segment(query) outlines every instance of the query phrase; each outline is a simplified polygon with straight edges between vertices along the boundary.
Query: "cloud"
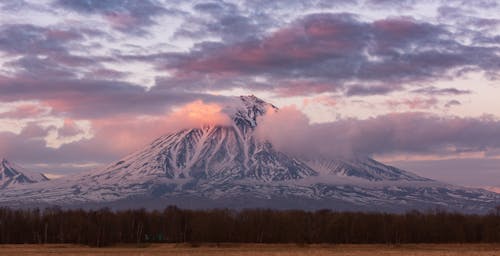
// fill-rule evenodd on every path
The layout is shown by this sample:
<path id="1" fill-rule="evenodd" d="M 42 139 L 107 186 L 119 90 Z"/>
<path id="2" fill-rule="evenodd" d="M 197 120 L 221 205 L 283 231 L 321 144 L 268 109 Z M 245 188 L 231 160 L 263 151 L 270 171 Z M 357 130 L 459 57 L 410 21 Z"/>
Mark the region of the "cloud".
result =
<path id="1" fill-rule="evenodd" d="M 65 144 L 69 144 L 74 142 L 78 142 L 89 139 L 93 137 L 90 122 L 85 120 L 79 120 L 65 119 L 60 127 L 56 127 L 55 129 L 49 129 L 47 134 L 44 139 L 47 147 L 52 148 L 58 148 Z"/>
<path id="2" fill-rule="evenodd" d="M 77 27 L 67 28 L 55 26 L 48 26 L 44 27 L 31 24 L 2 24 L 0 27 L 0 50 L 10 55 L 35 56 L 39 55 L 50 56 L 55 59 L 69 65 L 81 62 L 94 62 L 87 58 L 82 56 L 76 56 L 70 53 L 69 46 L 77 47 L 82 47 L 78 43 L 90 37 L 104 36 L 103 32 L 96 29 L 81 28 Z"/>
<path id="3" fill-rule="evenodd" d="M 416 98 L 399 99 L 391 100 L 391 99 L 386 101 L 386 104 L 392 109 L 398 109 L 402 106 L 403 106 L 412 110 L 419 109 L 430 109 L 436 107 L 439 102 L 436 98 L 430 97 L 432 98 L 426 98 L 414 97 Z"/>
<path id="4" fill-rule="evenodd" d="M 455 106 L 459 106 L 463 104 L 460 101 L 456 100 L 451 100 L 449 101 L 445 104 L 446 109 L 447 108 L 449 108 Z"/>
<path id="5" fill-rule="evenodd" d="M 324 157 L 380 155 L 409 153 L 416 154 L 439 155 L 458 155 L 464 152 L 476 152 L 483 153 L 494 152 L 500 148 L 500 121 L 488 116 L 477 118 L 443 117 L 426 113 L 403 113 L 382 115 L 367 119 L 344 119 L 329 123 L 311 124 L 306 115 L 293 107 L 285 107 L 276 112 L 271 111 L 260 120 L 256 130 L 259 138 L 269 141 L 279 149 L 294 155 L 305 157 Z M 287 127 L 287 129 L 280 129 L 280 127 Z"/>
<path id="6" fill-rule="evenodd" d="M 100 150 L 107 150 L 120 157 L 133 151 L 137 150 L 158 137 L 185 129 L 194 128 L 200 128 L 206 125 L 217 125 L 226 126 L 231 124 L 231 120 L 220 105 L 215 103 L 206 103 L 200 100 L 196 100 L 174 109 L 170 112 L 154 115 L 130 116 L 117 117 L 113 118 L 97 119 L 92 121 L 92 128 L 95 134 L 92 143 L 100 144 Z"/>
<path id="7" fill-rule="evenodd" d="M 302 103 L 306 107 L 311 104 L 320 104 L 329 107 L 334 107 L 338 104 L 338 100 L 333 97 L 324 95 L 322 96 L 317 96 L 310 98 L 305 98 Z"/>
<path id="8" fill-rule="evenodd" d="M 232 122 L 228 114 L 224 113 L 223 108 L 219 104 L 211 103 L 205 103 L 201 100 L 197 100 L 184 106 L 180 108 L 175 110 L 172 114 L 167 117 L 169 123 L 171 123 L 170 128 L 176 130 L 184 128 L 196 128 L 205 125 L 229 126 Z"/>
<path id="9" fill-rule="evenodd" d="M 88 0 L 84 1 L 78 0 L 55 0 L 55 6 L 83 14 L 99 14 L 115 29 L 124 33 L 142 35 L 147 33 L 147 27 L 156 24 L 155 17 L 165 14 L 177 14 L 177 12 L 173 10 L 164 7 L 155 1 L 147 0 L 136 1 L 122 0 L 108 0 L 104 1 L 98 0 Z"/>
<path id="10" fill-rule="evenodd" d="M 473 92 L 469 90 L 462 90 L 454 88 L 438 88 L 434 87 L 430 86 L 432 87 L 426 87 L 414 90 L 411 92 L 433 96 L 445 96 L 452 95 L 450 96 L 463 95 L 470 94 Z"/>
<path id="11" fill-rule="evenodd" d="M 66 50 L 64 46 L 67 42 L 82 39 L 82 35 L 73 31 L 68 31 L 45 28 L 29 24 L 5 24 L 0 26 L 0 50 L 10 53 L 17 54 L 41 54 L 58 53 Z"/>
<path id="12" fill-rule="evenodd" d="M 275 90 L 275 95 L 282 97 L 291 97 L 298 96 L 315 95 L 334 90 L 336 90 L 334 84 L 328 82 L 314 81 L 307 80 L 303 81 L 298 79 L 291 81 L 280 81 L 279 86 Z M 339 84 L 338 89 L 342 88 Z"/>
<path id="13" fill-rule="evenodd" d="M 77 27 L 55 26 L 48 26 L 44 27 L 30 24 L 4 24 L 0 26 L 0 54 L 5 54 L 6 60 L 3 64 L 3 71 L 11 76 L 21 77 L 34 79 L 47 78 L 57 79 L 66 78 L 75 78 L 80 77 L 91 70 L 102 68 L 102 62 L 111 60 L 109 57 L 95 56 L 89 53 L 88 45 L 85 44 L 90 40 L 106 36 L 100 30 Z M 80 55 L 76 53 L 83 50 L 86 54 Z"/>
<path id="14" fill-rule="evenodd" d="M 377 85 L 373 86 L 361 85 L 357 84 L 359 85 L 349 85 L 346 91 L 346 96 L 363 96 L 378 95 L 382 95 L 387 94 L 395 90 L 395 89 L 400 86 L 393 87 L 395 86 L 385 85 Z"/>
<path id="15" fill-rule="evenodd" d="M 498 55 L 494 53 L 496 48 L 462 43 L 456 33 L 450 30 L 447 26 L 419 21 L 409 17 L 393 17 L 369 22 L 360 20 L 358 16 L 348 13 L 317 13 L 305 15 L 270 33 L 257 37 L 250 37 L 243 41 L 203 42 L 197 44 L 188 53 L 163 56 L 163 61 L 156 60 L 159 68 L 167 70 L 180 77 L 203 75 L 207 79 L 218 81 L 222 76 L 224 86 L 241 87 L 241 79 L 251 84 L 253 77 L 258 76 L 269 78 L 268 88 L 278 91 L 287 91 L 287 80 L 294 79 L 309 80 L 309 84 L 322 84 L 327 87 L 322 91 L 336 91 L 343 87 L 347 96 L 365 96 L 383 94 L 402 89 L 404 83 L 408 86 L 419 86 L 419 83 L 445 79 L 451 79 L 464 74 L 471 70 L 487 72 L 492 77 L 500 71 Z M 468 93 L 450 89 L 444 89 L 435 93 Z M 308 89 L 303 89 L 302 93 L 307 94 Z"/>
<path id="16" fill-rule="evenodd" d="M 0 101 L 7 102 L 25 101 L 35 100 L 44 105 L 50 106 L 55 113 L 63 113 L 77 119 L 86 119 L 117 115 L 136 114 L 153 114 L 165 111 L 174 106 L 181 105 L 196 99 L 202 99 L 208 101 L 216 101 L 225 98 L 221 96 L 214 96 L 203 93 L 184 91 L 177 91 L 171 88 L 154 87 L 150 90 L 128 82 L 107 80 L 94 80 L 89 78 L 82 80 L 72 76 L 34 76 L 22 74 L 15 77 L 5 77 L 0 80 Z"/>
<path id="17" fill-rule="evenodd" d="M 44 163 L 50 166 L 57 166 L 63 163 L 106 163 L 111 160 L 120 158 L 132 152 L 140 149 L 158 137 L 184 129 L 193 128 L 200 128 L 206 125 L 231 125 L 231 120 L 220 104 L 195 100 L 172 110 L 154 115 L 121 115 L 103 118 L 96 118 L 83 121 L 68 119 L 46 125 L 43 121 L 31 120 L 17 135 L 11 132 L 0 131 L 0 156 L 16 159 L 22 159 L 23 163 L 34 164 Z M 74 169 L 83 169 L 75 167 Z"/>
<path id="18" fill-rule="evenodd" d="M 48 108 L 35 103 L 29 102 L 22 102 L 24 103 L 17 104 L 5 111 L 0 111 L 0 119 L 8 118 L 11 119 L 22 119 L 39 116 L 47 114 L 50 112 L 50 109 Z"/>
<path id="19" fill-rule="evenodd" d="M 245 13 L 237 4 L 222 2 L 210 2 L 206 3 L 196 3 L 193 7 L 194 13 L 186 17 L 181 25 L 174 34 L 174 38 L 186 38 L 198 40 L 213 37 L 220 37 L 225 43 L 232 42 L 244 41 L 250 38 L 255 38 L 265 32 L 265 30 L 275 25 L 273 19 L 269 16 L 262 13 L 257 14 L 253 13 Z"/>

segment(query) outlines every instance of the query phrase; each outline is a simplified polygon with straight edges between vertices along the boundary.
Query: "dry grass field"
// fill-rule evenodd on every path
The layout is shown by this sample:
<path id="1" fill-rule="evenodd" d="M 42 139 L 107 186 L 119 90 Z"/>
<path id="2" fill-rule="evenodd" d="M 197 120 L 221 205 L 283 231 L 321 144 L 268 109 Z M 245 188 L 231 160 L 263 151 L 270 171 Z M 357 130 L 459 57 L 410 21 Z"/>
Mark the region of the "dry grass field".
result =
<path id="1" fill-rule="evenodd" d="M 74 245 L 0 245 L 0 255 L 4 256 L 17 255 L 41 256 L 52 255 L 82 256 L 99 255 L 136 256 L 174 255 L 185 256 L 193 256 L 197 255 L 210 256 L 220 255 L 235 256 L 257 255 L 262 256 L 292 256 L 296 255 L 319 256 L 333 255 L 354 256 L 410 255 L 445 255 L 443 256 L 460 255 L 491 256 L 500 255 L 500 245 L 489 244 L 445 245 L 402 245 L 398 246 L 384 245 L 310 245 L 306 246 L 290 245 L 224 245 L 220 246 L 210 245 L 206 245 L 195 247 L 188 245 L 152 245 L 141 248 L 126 246 L 103 248 L 92 248 Z"/>

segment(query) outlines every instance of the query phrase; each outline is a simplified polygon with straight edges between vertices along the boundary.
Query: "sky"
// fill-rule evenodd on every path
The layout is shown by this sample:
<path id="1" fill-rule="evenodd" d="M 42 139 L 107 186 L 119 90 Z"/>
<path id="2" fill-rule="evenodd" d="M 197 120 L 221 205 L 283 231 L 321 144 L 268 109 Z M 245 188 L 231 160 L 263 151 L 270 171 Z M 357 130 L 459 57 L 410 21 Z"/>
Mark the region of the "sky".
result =
<path id="1" fill-rule="evenodd" d="M 500 1 L 486 0 L 471 1 L 459 0 L 397 0 L 279 1 L 77 0 L 0 0 L 0 155 L 27 167 L 56 175 L 61 175 L 91 169 L 121 158 L 159 136 L 194 122 L 191 117 L 210 116 L 220 120 L 225 118 L 212 113 L 234 96 L 253 94 L 283 109 L 267 123 L 267 134 L 274 134 L 272 126 L 297 127 L 286 134 L 294 135 L 294 140 L 283 139 L 278 132 L 273 138 L 277 144 L 295 153 L 314 152 L 328 156 L 334 153 L 364 154 L 426 176 L 467 186 L 500 187 L 500 29 Z M 300 149 L 304 142 L 311 144 L 310 148 Z"/>

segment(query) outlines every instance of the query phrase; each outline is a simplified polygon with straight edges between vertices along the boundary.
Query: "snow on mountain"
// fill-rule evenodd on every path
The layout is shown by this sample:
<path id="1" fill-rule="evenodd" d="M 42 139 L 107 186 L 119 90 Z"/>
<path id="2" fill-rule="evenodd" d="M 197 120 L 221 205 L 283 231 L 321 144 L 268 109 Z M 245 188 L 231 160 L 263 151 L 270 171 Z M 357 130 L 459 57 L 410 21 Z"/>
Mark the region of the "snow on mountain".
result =
<path id="1" fill-rule="evenodd" d="M 394 167 L 385 165 L 370 158 L 366 157 L 357 157 L 352 159 L 339 158 L 335 159 L 321 159 L 321 158 L 310 160 L 305 160 L 306 163 L 315 170 L 327 174 L 349 177 L 356 177 L 372 181 L 382 181 L 386 180 L 395 181 L 429 181 L 431 180 L 416 175 L 412 173 L 404 171 Z"/>
<path id="2" fill-rule="evenodd" d="M 450 185 L 427 179 L 365 157 L 329 159 L 299 159 L 278 151 L 268 142 L 258 140 L 254 134 L 257 118 L 269 111 L 279 111 L 276 107 L 254 96 L 241 96 L 230 103 L 224 110 L 234 121 L 230 126 L 206 126 L 183 130 L 160 137 L 142 149 L 118 161 L 100 169 L 47 182 L 0 191 L 0 204 L 17 205 L 25 203 L 38 204 L 55 204 L 73 206 L 109 206 L 161 208 L 168 204 L 175 204 L 182 207 L 195 208 L 227 207 L 236 208 L 258 207 L 311 209 L 330 208 L 341 210 L 371 210 L 402 211 L 412 209 L 442 208 L 467 212 L 486 212 L 500 202 L 500 195 L 480 189 L 473 189 Z"/>
<path id="3" fill-rule="evenodd" d="M 13 163 L 11 163 L 3 157 L 0 161 L 0 189 L 4 189 L 8 187 L 19 185 L 30 184 L 45 181 L 49 179 L 42 174 L 29 171 Z"/>

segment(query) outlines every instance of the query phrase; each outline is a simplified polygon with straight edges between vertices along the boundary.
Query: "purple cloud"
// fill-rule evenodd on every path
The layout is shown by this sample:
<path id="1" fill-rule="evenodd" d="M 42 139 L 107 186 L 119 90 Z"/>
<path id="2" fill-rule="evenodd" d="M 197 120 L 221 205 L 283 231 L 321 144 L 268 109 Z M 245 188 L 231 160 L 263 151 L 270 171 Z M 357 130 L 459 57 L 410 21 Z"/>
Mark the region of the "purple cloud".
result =
<path id="1" fill-rule="evenodd" d="M 265 33 L 266 29 L 276 26 L 277 21 L 269 15 L 262 12 L 258 13 L 243 10 L 237 5 L 232 3 L 220 2 L 210 2 L 208 3 L 198 3 L 193 6 L 194 13 L 186 17 L 181 25 L 174 35 L 175 38 L 184 37 L 197 40 L 211 37 L 221 37 L 225 43 L 234 42 L 240 42 L 259 37 Z"/>
<path id="2" fill-rule="evenodd" d="M 71 76 L 65 76 L 56 72 L 44 70 L 50 76 L 44 76 L 42 72 L 35 76 L 4 77 L 0 79 L 0 101 L 7 102 L 13 102 L 21 100 L 36 100 L 53 108 L 55 112 L 65 114 L 75 118 L 93 118 L 119 115 L 142 114 L 154 114 L 167 112 L 171 107 L 198 99 L 202 99 L 209 102 L 223 100 L 223 96 L 214 96 L 201 93 L 185 91 L 177 91 L 166 88 L 156 88 L 152 90 L 127 82 L 106 80 L 94 80 L 89 78 L 81 80 Z"/>
<path id="3" fill-rule="evenodd" d="M 320 156 L 327 157 L 338 157 L 338 156 L 399 154 L 404 153 L 438 155 L 453 155 L 464 152 L 497 152 L 500 147 L 500 122 L 490 117 L 475 118 L 443 117 L 426 113 L 403 113 L 382 115 L 364 120 L 354 119 L 345 119 L 329 123 L 309 124 L 309 119 L 301 112 L 293 108 L 284 108 L 276 113 L 269 114 L 260 120 L 257 130 L 259 137 L 270 141 L 279 149 L 295 155 L 314 157 Z M 289 127 L 286 131 L 275 127 Z"/>
<path id="4" fill-rule="evenodd" d="M 159 69 L 168 69 L 184 77 L 196 73 L 209 75 L 212 80 L 221 77 L 242 77 L 259 75 L 277 80 L 284 79 L 307 79 L 336 81 L 332 86 L 332 91 L 338 90 L 338 85 L 343 84 L 348 95 L 360 95 L 383 94 L 402 88 L 401 84 L 411 84 L 445 78 L 450 79 L 471 68 L 497 74 L 500 70 L 500 58 L 494 52 L 496 48 L 465 45 L 455 39 L 455 35 L 444 26 L 417 21 L 407 17 L 383 19 L 372 22 L 361 22 L 355 15 L 343 13 L 338 14 L 322 13 L 308 15 L 293 22 L 289 25 L 261 38 L 250 38 L 246 41 L 230 43 L 220 43 L 206 42 L 198 44 L 187 54 L 164 55 L 163 59 L 159 56 L 149 56 L 149 59 L 157 63 Z M 347 88 L 354 82 L 358 83 L 352 88 Z M 279 87 L 279 83 L 271 87 Z"/>
<path id="5" fill-rule="evenodd" d="M 5 24 L 0 26 L 0 50 L 12 54 L 55 54 L 64 53 L 67 51 L 65 45 L 70 42 L 83 39 L 83 34 L 76 31 L 66 30 L 62 30 L 54 28 L 46 28 L 28 24 Z"/>
<path id="6" fill-rule="evenodd" d="M 451 100 L 449 101 L 445 104 L 446 109 L 447 108 L 449 108 L 455 106 L 459 106 L 463 104 L 460 101 L 456 100 Z"/>
<path id="7" fill-rule="evenodd" d="M 345 92 L 346 96 L 362 96 L 377 95 L 381 95 L 389 93 L 395 90 L 397 86 L 391 86 L 385 85 L 375 86 L 355 85 L 351 85 L 347 87 L 347 91 Z"/>
<path id="8" fill-rule="evenodd" d="M 432 96 L 445 96 L 452 95 L 450 96 L 463 95 L 470 94 L 473 92 L 469 90 L 462 90 L 454 88 L 438 88 L 434 87 L 430 86 L 432 87 L 426 87 L 414 90 L 411 92 Z"/>
<path id="9" fill-rule="evenodd" d="M 125 33 L 143 35 L 147 33 L 147 27 L 156 24 L 155 17 L 166 14 L 175 15 L 179 14 L 182 12 L 169 9 L 164 7 L 155 1 L 147 0 L 136 1 L 122 0 L 108 0 L 104 1 L 98 0 L 88 0 L 84 1 L 78 0 L 55 0 L 55 6 L 83 14 L 100 14 L 113 28 Z"/>

